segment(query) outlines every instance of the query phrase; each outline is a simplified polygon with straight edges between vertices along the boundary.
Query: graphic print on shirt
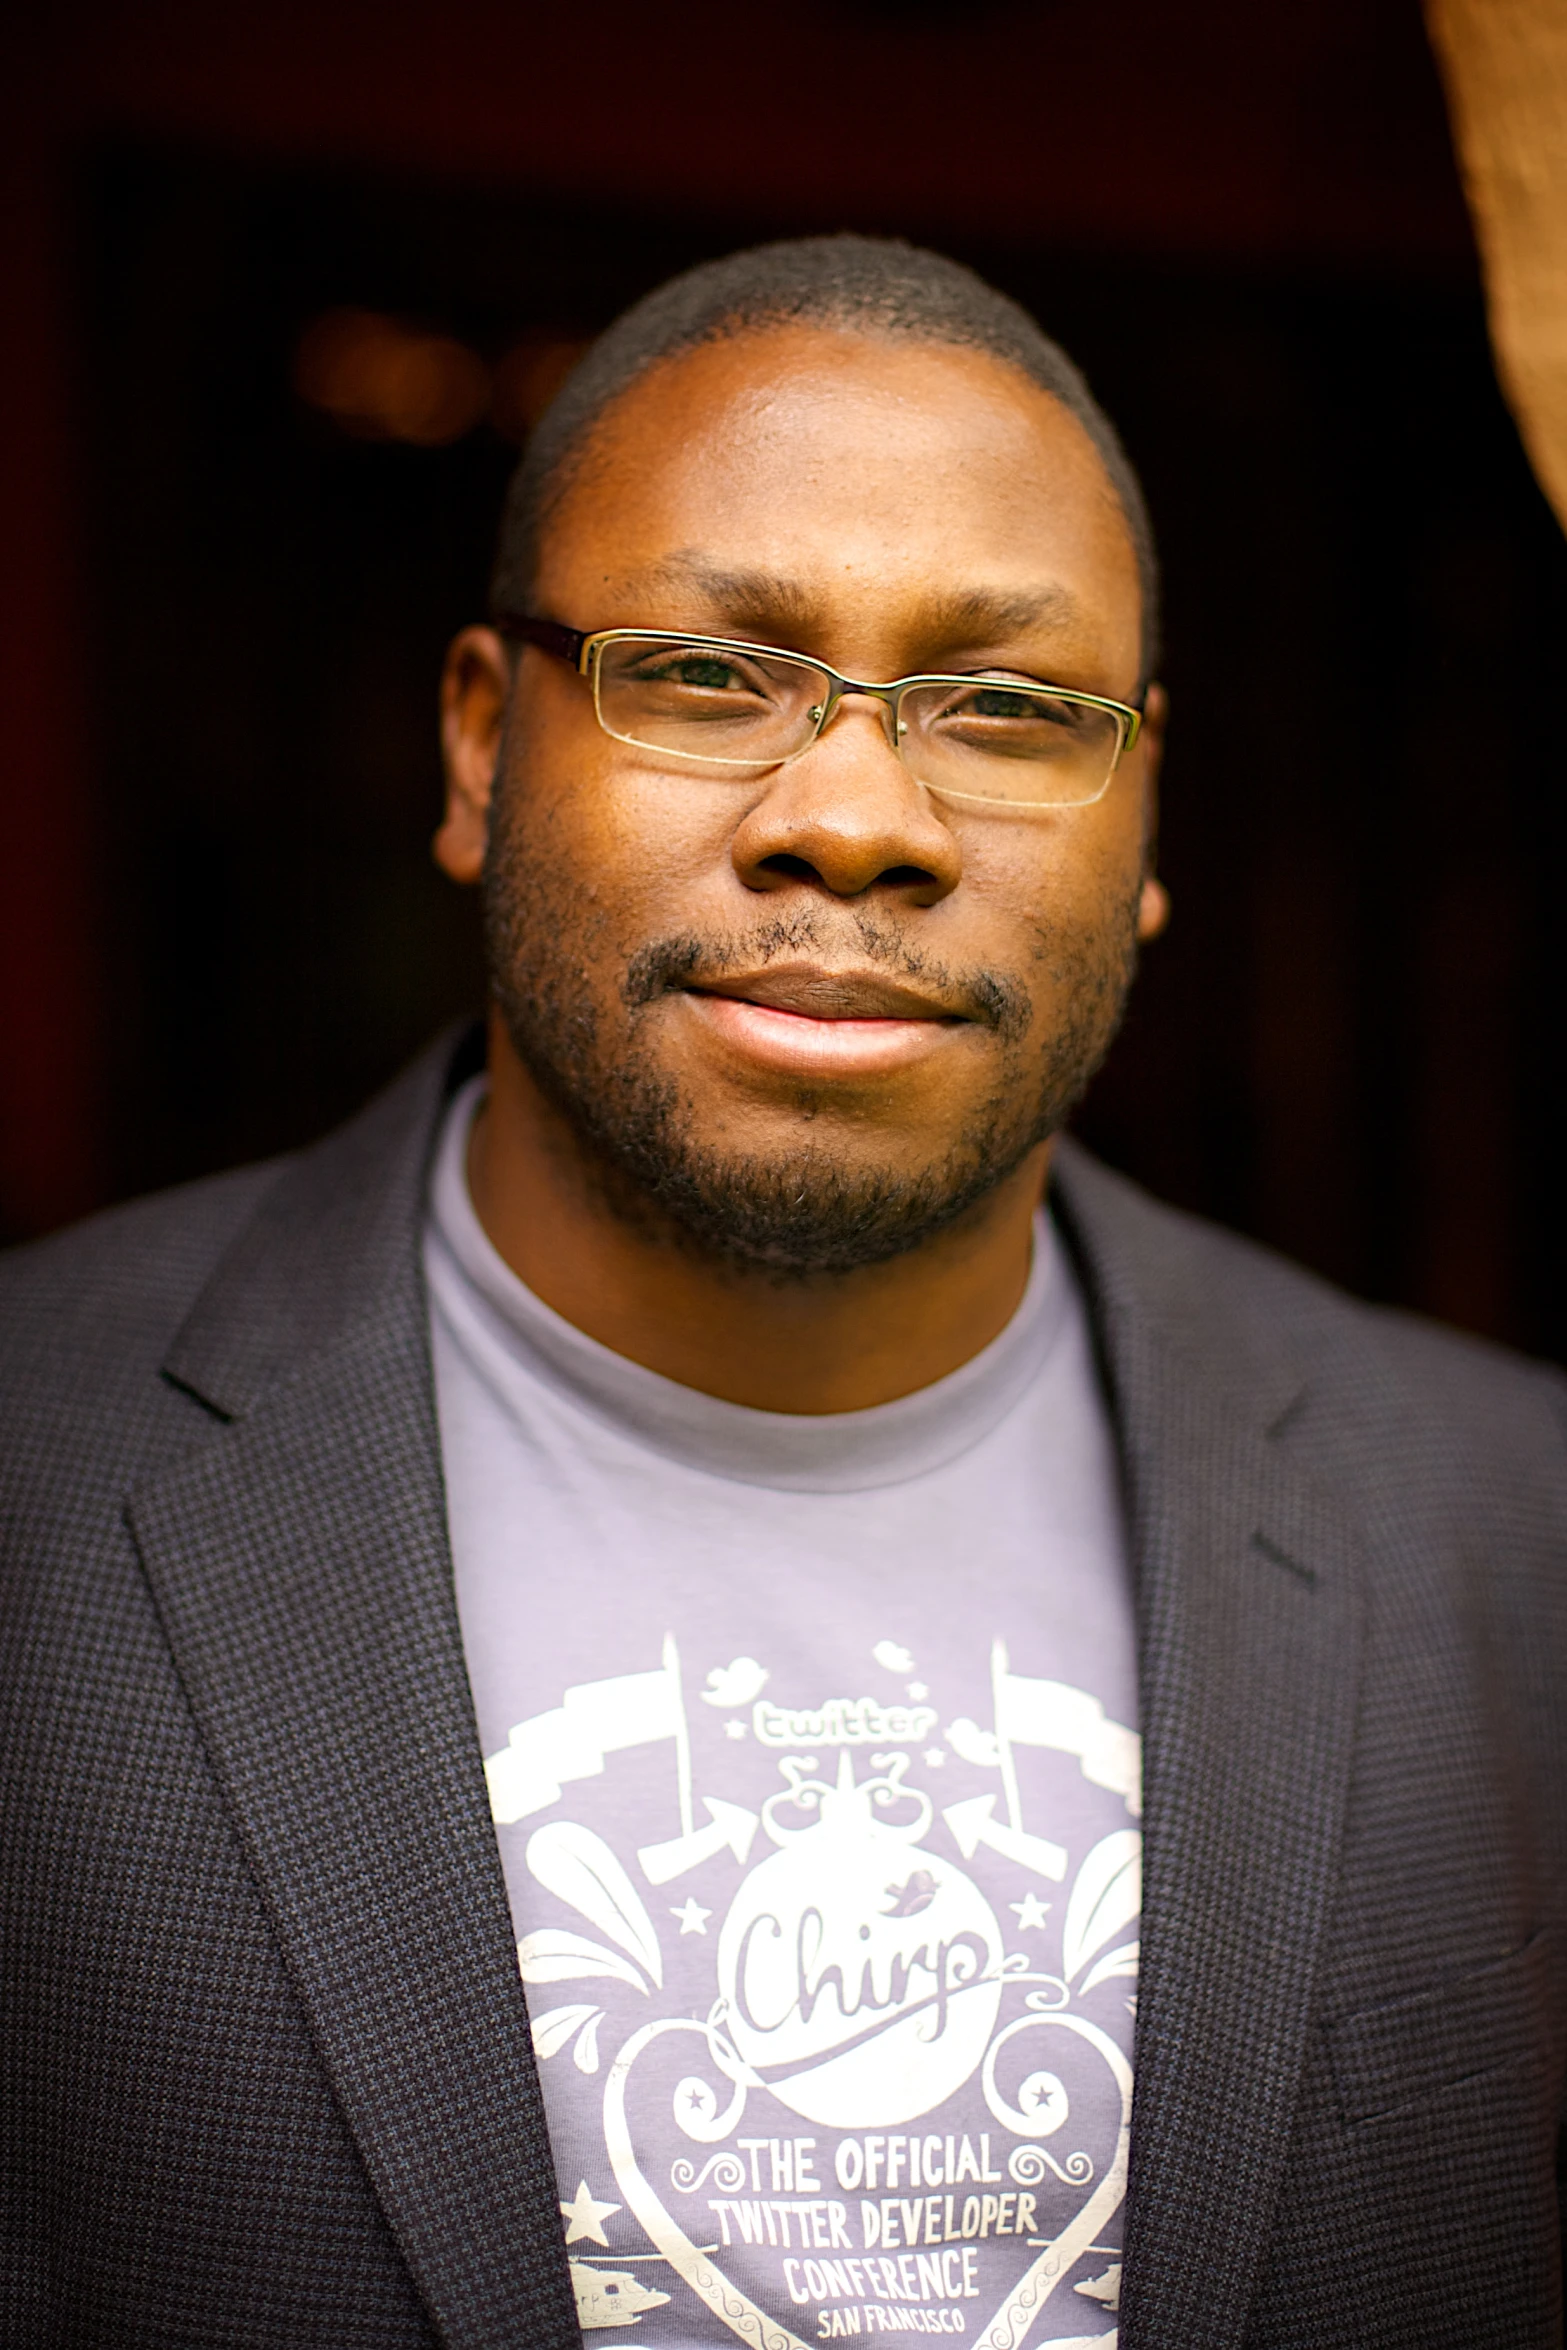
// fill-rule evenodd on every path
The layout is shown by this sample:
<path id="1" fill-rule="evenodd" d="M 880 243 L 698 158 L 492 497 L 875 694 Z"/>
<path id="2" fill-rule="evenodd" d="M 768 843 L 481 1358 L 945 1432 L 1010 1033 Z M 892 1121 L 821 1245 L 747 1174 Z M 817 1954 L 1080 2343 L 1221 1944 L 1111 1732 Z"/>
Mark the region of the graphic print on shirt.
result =
<path id="1" fill-rule="evenodd" d="M 908 1648 L 885 1638 L 866 1659 L 883 1691 L 791 1704 L 764 1661 L 745 1654 L 711 1666 L 689 1707 L 676 1638 L 666 1635 L 657 1667 L 568 1687 L 559 1706 L 518 1723 L 485 1767 L 522 1934 L 518 1948 L 560 2176 L 566 2241 L 583 2333 L 652 2343 L 739 2340 L 767 2350 L 889 2332 L 962 2335 L 999 2350 L 1024 2342 L 1113 2344 L 1130 2111 L 1140 1877 L 1140 1742 L 1087 1691 L 1013 1671 L 1005 1641 L 989 1643 L 990 1722 L 943 1712 Z M 1052 1838 L 1050 1816 L 1025 1818 L 1019 1759 L 1044 1758 L 1098 1798 L 1061 1807 L 1076 1825 L 1077 1847 Z M 617 1850 L 617 1773 L 666 1790 L 669 1833 Z"/>

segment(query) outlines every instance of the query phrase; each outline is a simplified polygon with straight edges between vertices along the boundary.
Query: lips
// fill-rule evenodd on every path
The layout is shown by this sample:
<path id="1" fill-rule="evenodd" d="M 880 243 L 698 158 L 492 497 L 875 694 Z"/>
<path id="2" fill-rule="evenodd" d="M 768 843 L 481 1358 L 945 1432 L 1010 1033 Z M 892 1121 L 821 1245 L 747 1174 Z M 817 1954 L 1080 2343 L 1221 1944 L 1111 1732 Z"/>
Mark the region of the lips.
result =
<path id="1" fill-rule="evenodd" d="M 916 1021 L 945 1024 L 968 1019 L 973 1015 L 933 996 L 895 982 L 878 973 L 852 970 L 835 971 L 812 965 L 773 966 L 759 972 L 683 982 L 687 993 L 741 1003 L 820 1022 Z"/>
<path id="2" fill-rule="evenodd" d="M 828 969 L 814 965 L 775 966 L 760 971 L 676 982 L 677 991 L 728 1073 L 749 1070 L 766 1083 L 769 1073 L 793 1083 L 865 1085 L 882 1083 L 953 1048 L 959 1035 L 972 1034 L 975 1014 L 874 971 Z"/>

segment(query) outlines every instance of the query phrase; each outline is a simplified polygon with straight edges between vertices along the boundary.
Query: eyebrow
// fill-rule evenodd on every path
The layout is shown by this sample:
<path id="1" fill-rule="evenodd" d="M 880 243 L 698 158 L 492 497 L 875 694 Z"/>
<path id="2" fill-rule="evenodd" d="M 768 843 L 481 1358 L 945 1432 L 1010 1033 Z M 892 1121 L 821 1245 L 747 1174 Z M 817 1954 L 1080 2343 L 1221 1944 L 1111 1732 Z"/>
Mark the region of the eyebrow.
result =
<path id="1" fill-rule="evenodd" d="M 776 637 L 793 635 L 804 642 L 821 622 L 819 600 L 798 583 L 769 572 L 716 566 L 695 551 L 679 551 L 628 577 L 621 586 L 628 595 L 655 594 L 660 588 L 699 593 L 733 627 Z M 1045 581 L 1031 588 L 946 590 L 923 600 L 914 616 L 917 637 L 942 649 L 964 649 L 1008 639 L 1043 623 L 1069 629 L 1081 615 L 1080 600 L 1064 584 Z"/>

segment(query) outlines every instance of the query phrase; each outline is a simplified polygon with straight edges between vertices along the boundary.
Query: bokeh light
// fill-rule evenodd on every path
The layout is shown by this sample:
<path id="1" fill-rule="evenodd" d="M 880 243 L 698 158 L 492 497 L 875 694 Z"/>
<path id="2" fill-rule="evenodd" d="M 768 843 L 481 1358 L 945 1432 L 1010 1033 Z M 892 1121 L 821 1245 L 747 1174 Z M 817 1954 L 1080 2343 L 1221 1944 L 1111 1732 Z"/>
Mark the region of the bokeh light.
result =
<path id="1" fill-rule="evenodd" d="M 295 353 L 294 382 L 300 397 L 354 435 L 437 447 L 461 438 L 488 412 L 491 394 L 490 370 L 475 352 L 451 336 L 424 330 L 372 312 L 347 308 L 326 313 L 304 331 Z"/>

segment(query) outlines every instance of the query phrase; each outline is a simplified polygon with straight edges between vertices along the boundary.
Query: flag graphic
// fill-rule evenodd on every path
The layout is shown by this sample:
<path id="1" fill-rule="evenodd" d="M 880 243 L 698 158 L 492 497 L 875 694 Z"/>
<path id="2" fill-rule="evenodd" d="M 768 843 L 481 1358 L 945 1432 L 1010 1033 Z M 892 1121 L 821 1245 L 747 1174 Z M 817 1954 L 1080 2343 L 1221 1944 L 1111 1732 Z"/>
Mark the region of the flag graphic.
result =
<path id="1" fill-rule="evenodd" d="M 1133 1818 L 1141 1813 L 1141 1740 L 1138 1733 L 1108 1718 L 1101 1703 L 1086 1692 L 1061 1683 L 1010 1673 L 1005 1646 L 998 1640 L 993 1651 L 993 1687 L 996 1735 L 1002 1753 L 1004 1778 L 1011 1780 L 1007 1749 L 1014 1744 L 1051 1748 L 1076 1756 L 1085 1779 L 1122 1796 Z"/>
<path id="2" fill-rule="evenodd" d="M 549 1806 L 560 1797 L 564 1783 L 601 1774 L 606 1754 L 667 1738 L 675 1740 L 683 1830 L 690 1833 L 689 1748 L 677 1650 L 673 1637 L 665 1637 L 662 1667 L 653 1671 L 613 1677 L 567 1688 L 561 1706 L 512 1726 L 508 1745 L 485 1759 L 493 1820 L 505 1826 Z"/>

